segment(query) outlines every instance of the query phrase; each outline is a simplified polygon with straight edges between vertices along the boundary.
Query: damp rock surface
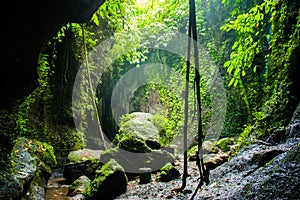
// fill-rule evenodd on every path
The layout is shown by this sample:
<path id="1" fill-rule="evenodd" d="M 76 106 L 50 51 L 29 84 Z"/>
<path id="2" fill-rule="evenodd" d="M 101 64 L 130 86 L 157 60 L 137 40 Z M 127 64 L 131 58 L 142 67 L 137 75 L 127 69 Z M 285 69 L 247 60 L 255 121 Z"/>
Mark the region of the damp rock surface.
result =
<path id="1" fill-rule="evenodd" d="M 258 143 L 251 145 L 245 149 L 240 151 L 237 155 L 231 158 L 226 162 L 210 171 L 210 183 L 207 185 L 203 184 L 201 188 L 195 194 L 193 199 L 209 199 L 213 200 L 218 199 L 266 199 L 299 199 L 300 193 L 299 185 L 300 181 L 299 146 L 297 142 L 290 143 L 285 143 L 272 146 Z M 150 183 L 140 184 L 137 177 L 128 182 L 127 191 L 115 199 L 128 199 L 132 200 L 145 199 L 178 199 L 182 200 L 191 199 L 199 183 L 199 172 L 195 161 L 188 161 L 188 171 L 187 184 L 183 192 L 178 193 L 174 193 L 173 189 L 181 186 L 182 182 L 182 176 L 168 182 L 161 182 L 157 178 L 160 172 L 152 173 L 152 178 Z M 183 172 L 183 157 L 179 155 L 174 163 L 177 170 L 182 174 Z"/>

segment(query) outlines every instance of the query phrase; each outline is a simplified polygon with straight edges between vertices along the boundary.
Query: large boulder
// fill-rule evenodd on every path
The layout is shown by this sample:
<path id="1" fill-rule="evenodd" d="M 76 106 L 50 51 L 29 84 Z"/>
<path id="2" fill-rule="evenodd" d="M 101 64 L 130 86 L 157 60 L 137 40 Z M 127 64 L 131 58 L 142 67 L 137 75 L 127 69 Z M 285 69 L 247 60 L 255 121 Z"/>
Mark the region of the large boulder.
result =
<path id="1" fill-rule="evenodd" d="M 97 170 L 95 178 L 91 181 L 87 189 L 86 195 L 86 199 L 90 200 L 107 199 L 112 199 L 117 196 L 127 191 L 127 184 L 128 180 L 125 172 L 122 166 L 118 164 L 115 160 L 111 159 L 111 160 Z"/>
<path id="2" fill-rule="evenodd" d="M 17 197 L 23 196 L 21 198 L 32 199 L 37 199 L 41 200 L 45 198 L 46 186 L 48 180 L 52 172 L 52 168 L 57 164 L 56 159 L 54 152 L 54 148 L 46 143 L 21 137 L 22 138 L 17 139 L 11 153 L 12 165 L 11 174 L 6 173 L 2 172 L 5 176 L 0 179 L 1 184 L 0 189 L 0 199 L 18 199 Z M 3 195 L 6 198 L 2 198 Z"/>
<path id="3" fill-rule="evenodd" d="M 120 124 L 119 134 L 119 138 L 117 138 L 118 146 L 120 146 L 122 149 L 134 152 L 148 152 L 152 149 L 158 149 L 162 146 L 159 142 L 159 130 L 157 126 L 153 122 L 153 115 L 149 113 L 138 112 L 134 112 L 123 117 Z"/>
<path id="4" fill-rule="evenodd" d="M 196 199 L 200 198 L 209 199 L 252 199 L 299 199 L 300 192 L 299 187 L 300 174 L 299 149 L 299 144 L 293 142 L 271 146 L 259 143 L 253 144 L 242 150 L 236 155 L 223 164 L 210 171 L 210 185 L 202 187 L 200 192 L 196 195 Z"/>
<path id="5" fill-rule="evenodd" d="M 110 159 L 114 159 L 115 160 L 123 167 L 126 172 L 131 173 L 143 173 L 143 170 L 140 169 L 149 168 L 153 171 L 158 170 L 163 167 L 166 163 L 170 163 L 174 162 L 175 158 L 172 154 L 165 150 L 151 150 L 151 152 L 143 153 L 137 153 L 126 151 L 117 147 L 116 148 L 110 149 L 102 152 L 100 161 L 102 162 L 100 163 L 107 163 Z"/>
<path id="6" fill-rule="evenodd" d="M 249 179 L 249 181 L 238 194 L 245 199 L 271 199 L 275 197 L 278 199 L 299 199 L 300 195 L 300 143 L 295 146 L 289 151 L 277 157 L 269 163 L 263 168 L 258 169 L 254 174 L 253 172 L 253 178 Z"/>
<path id="7" fill-rule="evenodd" d="M 154 171 L 158 170 L 162 167 L 167 163 L 173 162 L 175 159 L 172 151 L 168 148 L 164 146 L 160 143 L 161 137 L 161 133 L 163 128 L 159 122 L 164 120 L 163 116 L 158 118 L 156 116 L 149 113 L 138 112 L 134 112 L 129 114 L 125 115 L 121 118 L 119 133 L 115 138 L 114 142 L 117 146 L 115 148 L 109 149 L 103 152 L 101 156 L 101 162 L 105 163 L 112 159 L 116 160 L 124 168 L 126 172 L 133 173 L 143 173 L 143 168 L 149 168 Z"/>

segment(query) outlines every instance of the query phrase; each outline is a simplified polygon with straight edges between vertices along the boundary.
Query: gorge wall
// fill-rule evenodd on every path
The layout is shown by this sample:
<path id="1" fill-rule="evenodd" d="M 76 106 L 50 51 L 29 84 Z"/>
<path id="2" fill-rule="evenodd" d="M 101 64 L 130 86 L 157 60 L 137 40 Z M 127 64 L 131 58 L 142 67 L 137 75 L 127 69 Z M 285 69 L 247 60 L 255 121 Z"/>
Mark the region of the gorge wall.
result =
<path id="1" fill-rule="evenodd" d="M 2 25 L 2 39 L 1 68 L 0 85 L 1 91 L 0 106 L 6 105 L 12 101 L 17 100 L 30 93 L 35 88 L 37 79 L 37 70 L 36 72 L 38 57 L 40 52 L 43 47 L 51 37 L 54 34 L 64 25 L 69 22 L 85 22 L 89 20 L 93 14 L 105 0 L 74 0 L 70 1 L 66 0 L 48 0 L 40 1 L 36 0 L 26 1 L 16 0 L 18 1 L 6 1 L 1 14 L 1 19 L 4 19 Z"/>

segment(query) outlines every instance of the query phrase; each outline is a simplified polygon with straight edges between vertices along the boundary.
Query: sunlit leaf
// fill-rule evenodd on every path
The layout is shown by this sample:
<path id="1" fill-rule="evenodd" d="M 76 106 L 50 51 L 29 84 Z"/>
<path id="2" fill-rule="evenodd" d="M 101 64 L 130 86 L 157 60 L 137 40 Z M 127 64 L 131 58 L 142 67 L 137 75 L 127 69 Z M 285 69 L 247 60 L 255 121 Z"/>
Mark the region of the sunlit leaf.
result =
<path id="1" fill-rule="evenodd" d="M 236 47 L 240 44 L 236 41 L 232 47 L 232 50 L 236 49 Z"/>
<path id="2" fill-rule="evenodd" d="M 236 87 L 239 81 L 237 78 L 234 83 L 234 87 Z"/>
<path id="3" fill-rule="evenodd" d="M 98 27 L 100 25 L 99 20 L 97 14 L 94 14 L 92 17 L 91 21 L 94 22 Z"/>
<path id="4" fill-rule="evenodd" d="M 234 73 L 234 76 L 238 76 L 241 70 L 241 68 L 237 68 Z"/>
<path id="5" fill-rule="evenodd" d="M 230 65 L 230 61 L 227 61 L 224 63 L 224 67 L 229 67 Z"/>
<path id="6" fill-rule="evenodd" d="M 244 77 L 246 74 L 245 70 L 242 71 L 242 76 Z"/>
<path id="7" fill-rule="evenodd" d="M 253 71 L 255 74 L 257 70 L 257 66 L 256 65 L 253 69 Z"/>
<path id="8" fill-rule="evenodd" d="M 228 73 L 231 74 L 234 68 L 233 65 L 230 65 L 230 66 L 227 70 Z"/>
<path id="9" fill-rule="evenodd" d="M 234 83 L 235 79 L 236 78 L 231 78 L 230 83 L 229 81 L 228 87 L 229 87 Z"/>

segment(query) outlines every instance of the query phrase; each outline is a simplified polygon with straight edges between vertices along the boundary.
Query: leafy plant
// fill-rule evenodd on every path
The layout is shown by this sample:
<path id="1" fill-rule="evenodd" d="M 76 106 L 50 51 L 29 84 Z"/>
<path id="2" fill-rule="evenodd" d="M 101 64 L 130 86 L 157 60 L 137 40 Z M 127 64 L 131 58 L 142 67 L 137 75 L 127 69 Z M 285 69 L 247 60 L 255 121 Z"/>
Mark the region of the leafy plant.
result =
<path id="1" fill-rule="evenodd" d="M 262 48 L 261 41 L 264 36 L 269 40 L 270 36 L 266 31 L 270 22 L 268 17 L 273 10 L 273 1 L 265 1 L 261 4 L 250 9 L 248 13 L 242 14 L 237 16 L 235 20 L 232 20 L 228 23 L 221 27 L 221 30 L 228 32 L 233 30 L 236 34 L 236 40 L 232 47 L 232 51 L 230 55 L 230 59 L 224 63 L 224 67 L 227 68 L 227 71 L 232 77 L 228 85 L 229 86 L 233 85 L 235 88 L 238 84 L 238 83 L 242 84 L 242 78 L 246 75 L 248 70 L 253 70 L 253 72 L 257 72 L 257 66 L 253 66 L 254 57 L 260 53 Z M 260 36 L 263 35 L 263 37 Z"/>

